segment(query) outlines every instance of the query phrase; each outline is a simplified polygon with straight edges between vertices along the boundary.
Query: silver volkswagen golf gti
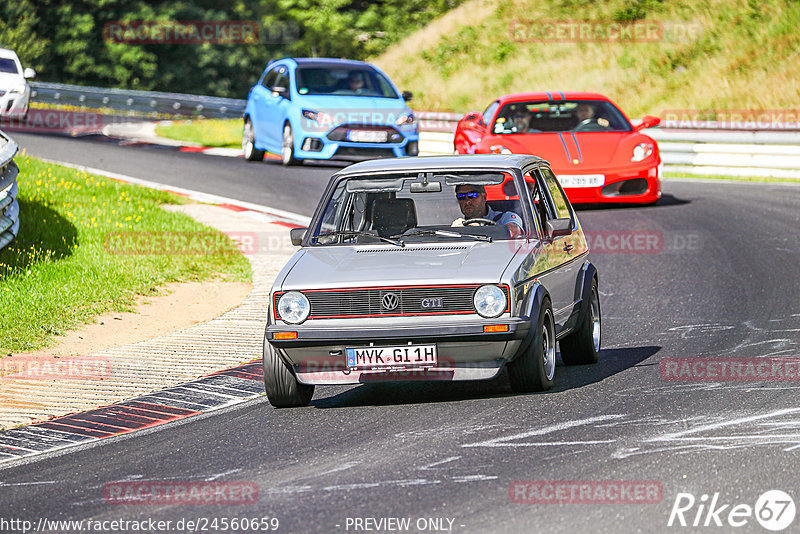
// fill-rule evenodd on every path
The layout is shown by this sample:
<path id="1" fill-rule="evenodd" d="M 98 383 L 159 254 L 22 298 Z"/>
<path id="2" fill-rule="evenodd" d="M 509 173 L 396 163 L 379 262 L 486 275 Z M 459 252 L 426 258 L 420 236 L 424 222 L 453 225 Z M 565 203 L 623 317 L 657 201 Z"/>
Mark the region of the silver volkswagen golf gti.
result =
<path id="1" fill-rule="evenodd" d="M 577 217 L 547 162 L 532 155 L 474 155 L 367 161 L 344 168 L 331 179 L 308 228 L 292 229 L 292 243 L 302 246 L 280 272 L 272 288 L 263 351 L 264 379 L 269 401 L 276 407 L 307 406 L 317 385 L 407 380 L 477 380 L 494 378 L 505 366 L 514 392 L 544 391 L 553 385 L 557 341 L 565 365 L 596 363 L 600 347 L 601 319 L 596 268 L 588 259 L 588 246 Z"/>

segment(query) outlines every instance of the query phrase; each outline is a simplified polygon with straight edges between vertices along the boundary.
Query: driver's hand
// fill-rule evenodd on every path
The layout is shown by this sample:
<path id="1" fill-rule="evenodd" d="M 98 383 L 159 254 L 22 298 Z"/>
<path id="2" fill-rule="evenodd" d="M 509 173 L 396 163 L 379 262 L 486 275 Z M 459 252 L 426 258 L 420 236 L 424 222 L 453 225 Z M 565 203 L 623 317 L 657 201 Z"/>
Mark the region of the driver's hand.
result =
<path id="1" fill-rule="evenodd" d="M 452 222 L 451 227 L 463 227 L 465 219 L 463 218 L 457 218 Z"/>

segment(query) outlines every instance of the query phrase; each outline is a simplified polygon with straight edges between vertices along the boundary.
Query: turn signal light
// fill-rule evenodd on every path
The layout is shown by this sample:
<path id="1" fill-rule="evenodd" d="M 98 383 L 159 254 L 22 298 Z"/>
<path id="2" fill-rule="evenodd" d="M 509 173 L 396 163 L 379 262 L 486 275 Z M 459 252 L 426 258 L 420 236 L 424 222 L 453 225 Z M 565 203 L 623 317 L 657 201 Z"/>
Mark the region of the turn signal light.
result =
<path id="1" fill-rule="evenodd" d="M 277 332 L 273 334 L 273 339 L 278 340 L 286 340 L 297 339 L 298 335 L 297 332 Z"/>
<path id="2" fill-rule="evenodd" d="M 509 332 L 509 325 L 487 325 L 483 327 L 483 331 L 486 333 Z"/>

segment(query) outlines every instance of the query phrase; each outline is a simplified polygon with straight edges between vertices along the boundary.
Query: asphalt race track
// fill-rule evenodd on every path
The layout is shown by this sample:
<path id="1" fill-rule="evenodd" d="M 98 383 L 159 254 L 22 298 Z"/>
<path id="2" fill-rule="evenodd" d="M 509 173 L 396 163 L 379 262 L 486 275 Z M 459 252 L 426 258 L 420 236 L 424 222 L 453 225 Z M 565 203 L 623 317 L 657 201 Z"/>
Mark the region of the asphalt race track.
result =
<path id="1" fill-rule="evenodd" d="M 667 182 L 659 205 L 650 208 L 580 209 L 579 218 L 590 239 L 599 274 L 603 317 L 603 348 L 598 365 L 556 369 L 556 387 L 544 394 L 512 395 L 505 374 L 491 382 L 318 387 L 310 408 L 274 410 L 263 397 L 231 409 L 170 424 L 0 470 L 0 508 L 3 516 L 23 519 L 162 520 L 277 517 L 280 532 L 402 531 L 364 519 L 410 518 L 408 531 L 497 532 L 765 532 L 753 512 L 762 493 L 778 489 L 800 499 L 800 484 L 795 468 L 800 458 L 800 404 L 796 380 L 671 380 L 669 363 L 683 357 L 715 362 L 768 357 L 797 357 L 800 340 L 800 187 L 773 184 Z M 286 169 L 275 163 L 249 164 L 241 160 L 85 140 L 16 134 L 16 141 L 32 155 L 80 164 L 310 215 L 334 166 L 310 165 Z M 108 503 L 108 484 L 134 482 L 240 482 L 257 486 L 258 498 L 251 504 L 175 505 L 128 505 Z M 650 502 L 530 504 L 532 486 L 517 481 L 582 481 L 595 487 L 628 487 L 642 480 L 659 489 Z M 684 520 L 708 527 L 667 527 L 674 504 L 685 509 Z M 750 506 L 751 516 L 728 517 L 739 504 Z M 706 513 L 714 498 L 718 515 Z M 786 531 L 800 530 L 800 517 Z M 727 521 L 743 521 L 744 527 L 734 528 Z"/>

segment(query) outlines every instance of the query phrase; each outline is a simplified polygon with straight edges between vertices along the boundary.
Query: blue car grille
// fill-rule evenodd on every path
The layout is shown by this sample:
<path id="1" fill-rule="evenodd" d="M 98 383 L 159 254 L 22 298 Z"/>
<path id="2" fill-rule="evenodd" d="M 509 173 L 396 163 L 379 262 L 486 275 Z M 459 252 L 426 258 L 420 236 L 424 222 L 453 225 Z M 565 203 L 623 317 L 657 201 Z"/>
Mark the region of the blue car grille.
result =
<path id="1" fill-rule="evenodd" d="M 352 130 L 357 131 L 386 132 L 386 137 L 384 141 L 376 141 L 379 143 L 385 143 L 389 144 L 402 142 L 404 137 L 398 130 L 390 126 L 351 123 L 341 125 L 333 129 L 327 134 L 327 138 L 332 141 L 339 142 L 345 141 L 350 142 L 359 142 L 353 141 L 348 137 L 348 132 Z M 370 141 L 374 143 L 375 141 Z"/>

